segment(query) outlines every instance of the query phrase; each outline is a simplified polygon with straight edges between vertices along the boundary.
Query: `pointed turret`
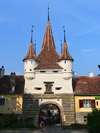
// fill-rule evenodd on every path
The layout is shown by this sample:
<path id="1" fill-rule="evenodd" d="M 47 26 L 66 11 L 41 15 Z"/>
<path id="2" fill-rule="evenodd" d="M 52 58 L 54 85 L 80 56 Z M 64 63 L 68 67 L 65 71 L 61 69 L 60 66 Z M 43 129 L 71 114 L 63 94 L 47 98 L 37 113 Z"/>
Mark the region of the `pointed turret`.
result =
<path id="1" fill-rule="evenodd" d="M 64 31 L 64 40 L 62 52 L 60 57 L 59 60 L 65 60 L 63 59 L 72 60 L 74 61 L 74 60 L 71 56 L 68 50 L 67 43 L 66 43 L 65 30 Z"/>
<path id="2" fill-rule="evenodd" d="M 66 41 L 65 33 L 65 29 L 64 32 L 64 40 L 62 52 L 60 58 L 58 60 L 59 65 L 63 68 L 63 72 L 62 76 L 64 79 L 68 79 L 72 78 L 72 62 L 74 61 L 69 52 L 68 49 Z"/>
<path id="3" fill-rule="evenodd" d="M 36 60 L 37 59 L 34 51 L 33 44 L 34 43 L 30 42 L 27 54 L 26 55 L 23 60 L 23 61 L 27 59 L 35 59 Z"/>
<path id="4" fill-rule="evenodd" d="M 36 78 L 35 77 L 35 75 L 34 68 L 38 65 L 39 61 L 37 59 L 34 49 L 32 40 L 32 36 L 33 30 L 31 32 L 31 41 L 29 45 L 28 51 L 26 55 L 23 60 L 24 62 L 24 78 L 28 79 L 29 80 Z"/>
<path id="5" fill-rule="evenodd" d="M 56 69 L 57 67 L 57 69 L 61 68 L 57 62 L 56 64 L 57 59 L 58 61 L 59 55 L 56 50 L 54 42 L 54 40 L 51 27 L 49 19 L 49 7 L 48 9 L 48 19 L 45 32 L 43 41 L 42 45 L 42 49 L 41 50 L 37 57 L 40 62 L 40 63 L 35 69 L 47 68 L 52 69 Z"/>
<path id="6" fill-rule="evenodd" d="M 32 40 L 33 30 L 31 30 L 31 41 L 29 45 L 28 51 L 26 55 L 23 60 L 23 61 L 27 59 L 33 59 L 37 60 L 36 55 L 34 49 Z M 33 25 L 32 28 L 34 27 Z"/>

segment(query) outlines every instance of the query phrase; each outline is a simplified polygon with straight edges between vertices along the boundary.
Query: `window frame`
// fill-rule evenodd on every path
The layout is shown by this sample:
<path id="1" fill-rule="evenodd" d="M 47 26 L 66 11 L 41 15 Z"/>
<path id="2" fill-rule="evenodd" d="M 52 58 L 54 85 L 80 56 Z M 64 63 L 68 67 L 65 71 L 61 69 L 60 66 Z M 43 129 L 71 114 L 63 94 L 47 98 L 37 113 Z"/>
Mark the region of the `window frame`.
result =
<path id="1" fill-rule="evenodd" d="M 6 104 L 6 98 L 5 97 L 1 97 L 0 95 L 0 99 L 4 99 L 4 105 L 1 105 L 0 103 L 0 106 L 5 106 Z"/>
<path id="2" fill-rule="evenodd" d="M 96 105 L 95 100 L 96 99 L 79 99 L 79 108 L 95 108 Z M 88 106 L 84 107 L 84 101 L 82 100 L 90 100 L 90 105 L 91 106 L 87 107 Z"/>

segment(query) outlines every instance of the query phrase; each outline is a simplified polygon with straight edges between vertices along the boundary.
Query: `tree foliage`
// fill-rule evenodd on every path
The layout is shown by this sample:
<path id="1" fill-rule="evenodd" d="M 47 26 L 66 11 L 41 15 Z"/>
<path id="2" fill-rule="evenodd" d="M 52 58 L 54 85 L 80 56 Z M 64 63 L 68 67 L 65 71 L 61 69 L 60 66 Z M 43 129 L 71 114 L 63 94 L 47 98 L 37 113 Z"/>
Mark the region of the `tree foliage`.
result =
<path id="1" fill-rule="evenodd" d="M 95 108 L 94 108 L 91 113 L 90 112 L 87 116 L 87 120 L 88 128 L 89 133 L 100 133 L 100 110 Z"/>

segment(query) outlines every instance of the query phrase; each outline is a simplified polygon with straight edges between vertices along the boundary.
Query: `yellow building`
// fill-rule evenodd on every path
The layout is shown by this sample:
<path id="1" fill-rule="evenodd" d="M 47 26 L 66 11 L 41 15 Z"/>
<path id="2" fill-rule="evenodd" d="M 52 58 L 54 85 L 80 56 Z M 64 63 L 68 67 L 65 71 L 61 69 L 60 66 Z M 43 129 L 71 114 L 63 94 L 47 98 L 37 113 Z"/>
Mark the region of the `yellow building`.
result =
<path id="1" fill-rule="evenodd" d="M 13 113 L 13 114 L 18 116 L 22 114 L 22 103 L 23 99 L 24 83 L 24 77 L 22 76 L 16 76 L 15 73 L 11 73 L 10 76 L 8 75 L 3 76 L 0 80 L 0 114 L 3 115 L 9 115 Z"/>
<path id="2" fill-rule="evenodd" d="M 73 85 L 75 100 L 75 111 L 76 119 L 76 123 L 86 123 L 87 119 L 87 114 L 92 111 L 92 108 L 96 108 L 95 107 L 99 109 L 100 107 L 100 77 L 98 76 L 93 77 L 83 76 L 79 76 L 74 79 L 73 80 Z"/>

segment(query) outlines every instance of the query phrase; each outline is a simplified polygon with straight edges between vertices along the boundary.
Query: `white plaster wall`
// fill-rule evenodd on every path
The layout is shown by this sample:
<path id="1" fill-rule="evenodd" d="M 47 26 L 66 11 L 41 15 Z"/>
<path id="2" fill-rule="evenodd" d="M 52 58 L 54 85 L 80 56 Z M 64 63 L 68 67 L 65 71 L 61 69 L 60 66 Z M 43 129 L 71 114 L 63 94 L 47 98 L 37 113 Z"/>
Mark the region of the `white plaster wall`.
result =
<path id="1" fill-rule="evenodd" d="M 38 65 L 38 62 L 36 60 L 32 59 L 28 59 L 24 61 L 24 73 L 29 72 L 30 72 L 30 69 L 32 69 L 31 73 L 32 72 L 34 72 L 34 68 Z M 26 70 L 26 71 L 25 72 L 25 70 Z"/>
<path id="2" fill-rule="evenodd" d="M 52 69 L 45 69 L 46 72 L 44 73 L 40 73 L 40 71 L 45 71 L 43 70 L 44 69 L 35 71 L 35 78 L 31 80 L 29 80 L 25 78 L 25 84 L 24 93 L 37 94 L 44 94 L 45 90 L 45 86 L 44 82 L 54 82 L 52 88 L 52 92 L 54 92 L 54 94 L 65 93 L 73 93 L 72 86 L 72 78 L 67 79 L 63 79 L 62 76 L 62 70 L 63 69 L 59 70 L 56 69 L 57 72 L 58 70 L 58 73 L 53 73 L 53 71 L 56 71 Z M 54 89 L 58 87 L 59 87 L 63 88 L 59 90 Z M 40 90 L 35 90 L 35 88 L 43 88 Z"/>
<path id="3" fill-rule="evenodd" d="M 58 62 L 59 65 L 65 69 L 66 69 L 67 73 L 68 72 L 72 71 L 72 60 L 71 60 L 62 60 Z M 66 63 L 64 62 L 66 61 Z"/>
<path id="4" fill-rule="evenodd" d="M 59 101 L 56 99 L 39 99 L 39 106 L 44 103 L 47 102 L 55 102 L 58 103 L 62 108 L 62 99 L 59 99 Z"/>

